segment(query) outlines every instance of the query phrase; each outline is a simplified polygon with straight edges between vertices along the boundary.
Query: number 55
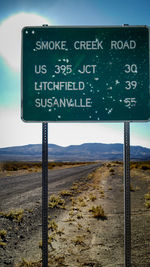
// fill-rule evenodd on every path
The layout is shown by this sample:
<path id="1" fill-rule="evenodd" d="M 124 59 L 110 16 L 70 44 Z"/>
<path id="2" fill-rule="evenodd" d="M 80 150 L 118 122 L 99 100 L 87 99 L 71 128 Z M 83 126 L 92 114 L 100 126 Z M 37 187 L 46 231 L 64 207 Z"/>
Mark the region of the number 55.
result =
<path id="1" fill-rule="evenodd" d="M 137 106 L 136 105 L 136 98 L 126 98 L 125 97 L 124 102 L 126 105 L 125 106 L 129 108 Z"/>

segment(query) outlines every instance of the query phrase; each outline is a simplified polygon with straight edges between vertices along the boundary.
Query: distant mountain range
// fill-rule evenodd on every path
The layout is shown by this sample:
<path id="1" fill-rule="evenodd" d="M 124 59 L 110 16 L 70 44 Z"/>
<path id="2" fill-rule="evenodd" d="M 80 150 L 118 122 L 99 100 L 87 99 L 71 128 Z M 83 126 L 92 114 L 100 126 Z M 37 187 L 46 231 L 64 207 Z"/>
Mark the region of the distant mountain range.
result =
<path id="1" fill-rule="evenodd" d="M 49 161 L 86 161 L 109 160 L 123 160 L 123 145 L 118 143 L 114 144 L 92 143 L 86 143 L 81 145 L 73 145 L 66 147 L 64 147 L 52 144 L 48 144 L 48 153 Z M 0 161 L 41 161 L 42 155 L 42 145 L 38 144 L 33 144 L 35 145 L 30 144 L 30 145 L 12 147 L 2 148 L 0 150 Z M 144 147 L 138 146 L 130 146 L 130 158 L 133 160 L 150 160 L 150 149 Z"/>

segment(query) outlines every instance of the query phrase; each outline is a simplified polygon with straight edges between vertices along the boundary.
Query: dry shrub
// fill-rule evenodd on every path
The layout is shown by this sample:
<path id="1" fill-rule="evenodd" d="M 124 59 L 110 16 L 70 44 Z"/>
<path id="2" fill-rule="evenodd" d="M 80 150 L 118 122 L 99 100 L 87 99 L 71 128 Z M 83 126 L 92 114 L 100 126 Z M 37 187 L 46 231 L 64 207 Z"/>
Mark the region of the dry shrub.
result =
<path id="1" fill-rule="evenodd" d="M 109 171 L 111 175 L 115 175 L 115 171 L 112 167 Z"/>
<path id="2" fill-rule="evenodd" d="M 58 228 L 58 224 L 54 221 L 56 220 L 52 220 L 50 221 L 49 221 L 48 225 L 48 229 L 52 231 L 53 232 L 57 232 Z"/>
<path id="3" fill-rule="evenodd" d="M 91 201 L 95 201 L 96 200 L 96 196 L 95 196 L 92 194 L 90 194 L 89 198 Z"/>
<path id="4" fill-rule="evenodd" d="M 146 208 L 150 208 L 150 200 L 145 200 L 145 204 Z"/>
<path id="5" fill-rule="evenodd" d="M 150 192 L 148 192 L 148 193 L 144 195 L 144 197 L 146 200 L 150 200 Z"/>
<path id="6" fill-rule="evenodd" d="M 77 235 L 75 239 L 73 239 L 74 244 L 77 245 L 84 245 L 85 236 L 83 235 L 84 236 L 79 235 L 78 237 Z"/>
<path id="7" fill-rule="evenodd" d="M 143 170 L 150 170 L 150 166 L 146 165 L 142 165 L 141 168 Z"/>
<path id="8" fill-rule="evenodd" d="M 146 208 L 150 208 L 150 192 L 148 192 L 148 193 L 144 195 L 145 200 L 145 204 Z"/>
<path id="9" fill-rule="evenodd" d="M 150 162 L 148 161 L 142 162 L 138 161 L 140 162 L 131 162 L 130 164 L 130 168 L 133 169 L 134 168 L 144 170 L 150 170 Z"/>
<path id="10" fill-rule="evenodd" d="M 23 258 L 22 260 L 23 261 L 19 263 L 16 267 L 41 267 L 42 265 L 41 261 L 29 261 Z"/>
<path id="11" fill-rule="evenodd" d="M 72 192 L 71 192 L 68 190 L 64 190 L 60 192 L 60 195 L 63 196 L 72 196 L 73 195 Z"/>
<path id="12" fill-rule="evenodd" d="M 94 206 L 88 211 L 92 212 L 94 218 L 100 219 L 104 220 L 108 218 L 106 216 L 104 210 L 100 204 L 99 206 L 95 206 L 94 208 Z"/>
<path id="13" fill-rule="evenodd" d="M 22 222 L 24 213 L 24 210 L 22 209 L 18 210 L 12 210 L 7 213 L 5 212 L 0 212 L 0 214 L 1 216 L 6 218 L 12 221 L 15 221 L 19 223 Z"/>
<path id="14" fill-rule="evenodd" d="M 135 192 L 135 189 L 131 183 L 130 185 L 130 190 L 131 192 Z"/>
<path id="15" fill-rule="evenodd" d="M 113 162 L 116 164 L 123 165 L 123 162 L 116 160 L 118 161 Z"/>
<path id="16" fill-rule="evenodd" d="M 48 204 L 49 208 L 65 208 L 65 200 L 60 197 L 61 196 L 51 195 L 49 199 L 49 200 Z"/>
<path id="17" fill-rule="evenodd" d="M 7 234 L 7 231 L 3 229 L 1 230 L 0 231 L 0 237 L 1 239 L 5 239 Z"/>
<path id="18" fill-rule="evenodd" d="M 0 247 L 4 248 L 6 245 L 6 239 L 7 231 L 3 229 L 1 230 L 0 231 Z"/>

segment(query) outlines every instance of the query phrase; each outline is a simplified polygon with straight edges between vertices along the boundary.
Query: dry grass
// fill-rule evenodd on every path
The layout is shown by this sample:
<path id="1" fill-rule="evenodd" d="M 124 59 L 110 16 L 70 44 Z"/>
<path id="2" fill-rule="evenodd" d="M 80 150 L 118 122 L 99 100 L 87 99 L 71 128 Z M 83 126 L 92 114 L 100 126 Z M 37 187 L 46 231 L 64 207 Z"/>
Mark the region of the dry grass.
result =
<path id="1" fill-rule="evenodd" d="M 98 206 L 92 206 L 92 208 L 88 210 L 90 211 L 88 212 L 92 212 L 94 218 L 100 219 L 104 220 L 108 218 L 106 216 L 104 210 L 101 205 Z"/>
<path id="2" fill-rule="evenodd" d="M 5 162 L 1 164 L 1 170 L 4 171 L 8 171 L 13 172 L 11 171 L 26 170 L 37 169 L 41 169 L 42 165 L 40 162 L 36 163 L 32 162 Z"/>
<path id="3" fill-rule="evenodd" d="M 4 248 L 6 246 L 6 242 L 4 242 L 0 240 L 0 247 Z"/>
<path id="4" fill-rule="evenodd" d="M 123 162 L 121 161 L 117 161 L 119 160 L 113 162 L 118 165 L 123 165 Z"/>
<path id="5" fill-rule="evenodd" d="M 111 175 L 115 175 L 115 171 L 112 167 L 109 171 Z"/>
<path id="6" fill-rule="evenodd" d="M 82 213 L 80 212 L 78 213 L 77 213 L 76 217 L 77 215 L 77 219 L 82 219 L 83 217 Z"/>
<path id="7" fill-rule="evenodd" d="M 51 195 L 48 202 L 48 207 L 51 208 L 60 208 L 64 209 L 65 207 L 65 200 L 63 199 L 59 196 L 55 195 Z"/>
<path id="8" fill-rule="evenodd" d="M 79 204 L 79 207 L 85 207 L 86 205 L 85 199 L 82 197 L 78 197 L 77 200 Z"/>
<path id="9" fill-rule="evenodd" d="M 4 248 L 6 245 L 6 239 L 7 231 L 3 229 L 1 230 L 0 231 L 0 247 Z"/>
<path id="10" fill-rule="evenodd" d="M 14 172 L 22 170 L 22 171 L 26 171 L 30 172 L 32 171 L 34 172 L 41 171 L 42 165 L 42 163 L 40 162 L 27 162 L 11 161 L 7 161 L 9 162 L 4 162 L 0 163 L 0 171 L 3 172 Z M 91 164 L 91 162 L 49 162 L 48 165 L 48 169 L 50 169 L 62 167 L 69 167 L 83 165 L 87 164 Z"/>
<path id="11" fill-rule="evenodd" d="M 85 236 L 83 235 L 80 235 L 76 236 L 76 238 L 72 240 L 76 247 L 77 244 L 78 245 L 84 245 Z"/>
<path id="12" fill-rule="evenodd" d="M 148 192 L 148 193 L 144 195 L 144 197 L 146 200 L 150 200 L 150 192 Z"/>
<path id="13" fill-rule="evenodd" d="M 3 229 L 1 230 L 0 231 L 0 238 L 5 239 L 7 234 L 7 231 Z"/>
<path id="14" fill-rule="evenodd" d="M 71 188 L 72 191 L 77 191 L 79 188 L 79 183 L 73 183 L 73 186 Z"/>
<path id="15" fill-rule="evenodd" d="M 66 266 L 65 264 L 64 266 L 65 259 L 64 255 L 59 254 L 55 256 L 50 254 L 49 252 L 48 259 L 48 265 L 49 267 L 53 266 L 60 267 Z M 42 260 L 36 261 L 29 261 L 23 258 L 22 261 L 23 262 L 21 262 L 17 265 L 14 267 L 42 267 Z"/>
<path id="16" fill-rule="evenodd" d="M 130 184 L 130 190 L 131 192 L 135 192 L 136 190 L 132 184 Z"/>
<path id="17" fill-rule="evenodd" d="M 92 194 L 90 194 L 89 198 L 92 202 L 96 200 L 96 196 Z"/>
<path id="18" fill-rule="evenodd" d="M 20 210 L 11 210 L 8 212 L 0 212 L 0 216 L 3 217 L 4 217 L 12 221 L 15 221 L 19 223 L 22 222 L 24 214 L 24 210 L 22 209 L 18 209 Z"/>
<path id="19" fill-rule="evenodd" d="M 130 167 L 131 169 L 135 168 L 136 169 L 140 169 L 145 171 L 146 170 L 150 170 L 150 161 L 145 161 L 141 162 L 132 162 L 130 163 Z"/>
<path id="20" fill-rule="evenodd" d="M 148 193 L 144 195 L 145 200 L 145 204 L 146 208 L 150 208 L 150 192 L 148 192 Z"/>
<path id="21" fill-rule="evenodd" d="M 72 192 L 71 192 L 68 190 L 64 190 L 60 192 L 60 195 L 63 196 L 72 196 L 73 195 Z"/>
<path id="22" fill-rule="evenodd" d="M 41 261 L 29 261 L 23 258 L 21 264 L 20 262 L 17 266 L 16 264 L 16 267 L 41 267 L 42 265 Z"/>
<path id="23" fill-rule="evenodd" d="M 145 200 L 145 204 L 146 208 L 150 208 L 150 200 Z"/>
<path id="24" fill-rule="evenodd" d="M 58 228 L 58 224 L 54 221 L 56 220 L 52 220 L 48 222 L 48 229 L 52 231 L 53 232 L 57 232 Z"/>

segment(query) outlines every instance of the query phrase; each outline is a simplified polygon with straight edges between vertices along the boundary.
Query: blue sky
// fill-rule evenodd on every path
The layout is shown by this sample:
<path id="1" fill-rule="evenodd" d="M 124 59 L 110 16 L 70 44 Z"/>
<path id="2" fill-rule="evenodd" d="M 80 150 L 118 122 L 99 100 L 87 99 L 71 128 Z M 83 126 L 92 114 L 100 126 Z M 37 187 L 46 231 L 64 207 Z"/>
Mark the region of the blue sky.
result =
<path id="1" fill-rule="evenodd" d="M 21 45 L 20 41 L 21 27 L 27 25 L 32 24 L 39 26 L 45 23 L 52 25 L 97 25 L 101 26 L 106 25 L 120 25 L 124 24 L 137 25 L 146 25 L 150 26 L 150 0 L 125 0 L 127 1 L 117 0 L 112 1 L 104 0 L 75 0 L 56 0 L 42 1 L 38 0 L 34 1 L 30 0 L 21 1 L 17 0 L 12 1 L 8 0 L 2 1 L 0 11 L 0 34 L 1 38 L 0 47 L 0 123 L 1 127 L 0 136 L 0 147 L 23 145 L 31 143 L 41 143 L 41 124 L 37 123 L 25 123 L 21 121 L 20 116 L 20 49 Z M 123 123 L 88 123 L 84 124 L 78 123 L 59 124 L 49 123 L 49 143 L 53 143 L 65 146 L 73 144 L 80 144 L 86 142 L 97 142 L 110 143 L 119 142 L 123 143 Z M 131 145 L 140 145 L 150 147 L 150 122 L 144 122 L 142 123 L 131 123 Z"/>

